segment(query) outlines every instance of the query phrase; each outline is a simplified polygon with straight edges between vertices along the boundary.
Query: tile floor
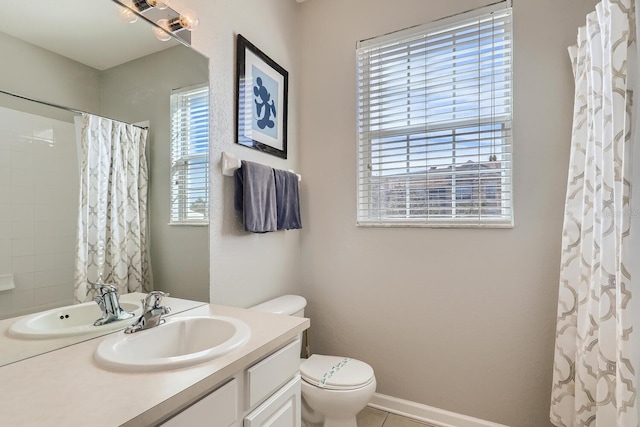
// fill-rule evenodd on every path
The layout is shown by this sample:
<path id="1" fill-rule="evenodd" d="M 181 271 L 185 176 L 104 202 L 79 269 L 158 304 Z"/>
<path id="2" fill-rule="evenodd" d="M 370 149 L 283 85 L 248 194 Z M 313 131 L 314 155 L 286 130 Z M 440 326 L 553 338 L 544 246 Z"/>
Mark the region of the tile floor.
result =
<path id="1" fill-rule="evenodd" d="M 430 424 L 428 424 L 397 415 L 369 407 L 367 407 L 357 415 L 357 423 L 358 427 L 437 427 Z"/>

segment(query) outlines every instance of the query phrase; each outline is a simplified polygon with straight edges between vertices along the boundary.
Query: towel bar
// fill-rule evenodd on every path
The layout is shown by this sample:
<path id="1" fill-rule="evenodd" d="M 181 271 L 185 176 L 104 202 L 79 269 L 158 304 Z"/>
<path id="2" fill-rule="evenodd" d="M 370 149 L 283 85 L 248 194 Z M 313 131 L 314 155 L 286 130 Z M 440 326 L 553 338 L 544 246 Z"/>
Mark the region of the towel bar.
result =
<path id="1" fill-rule="evenodd" d="M 221 168 L 223 176 L 233 176 L 236 169 L 240 168 L 241 164 L 241 160 L 237 158 L 234 154 L 224 151 L 222 153 Z M 299 182 L 303 179 L 300 174 L 296 174 Z M 295 173 L 293 170 L 289 169 L 289 172 Z"/>

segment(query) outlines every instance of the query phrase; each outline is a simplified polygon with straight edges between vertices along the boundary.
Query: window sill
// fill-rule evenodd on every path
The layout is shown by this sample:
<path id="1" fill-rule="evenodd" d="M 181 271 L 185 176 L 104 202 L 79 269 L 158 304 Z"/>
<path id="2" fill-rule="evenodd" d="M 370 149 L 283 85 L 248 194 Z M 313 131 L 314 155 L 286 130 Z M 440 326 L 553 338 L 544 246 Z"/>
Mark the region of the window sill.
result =
<path id="1" fill-rule="evenodd" d="M 431 223 L 395 222 L 390 222 L 358 221 L 356 224 L 357 227 L 368 228 L 447 228 L 470 229 L 513 229 L 514 225 L 513 222 L 507 223 L 503 222 L 489 223 L 468 223 L 464 222 L 456 223 L 449 222 L 437 223 Z"/>
<path id="2" fill-rule="evenodd" d="M 209 226 L 209 222 L 175 222 L 173 223 L 168 223 L 169 226 L 188 226 L 205 227 Z"/>

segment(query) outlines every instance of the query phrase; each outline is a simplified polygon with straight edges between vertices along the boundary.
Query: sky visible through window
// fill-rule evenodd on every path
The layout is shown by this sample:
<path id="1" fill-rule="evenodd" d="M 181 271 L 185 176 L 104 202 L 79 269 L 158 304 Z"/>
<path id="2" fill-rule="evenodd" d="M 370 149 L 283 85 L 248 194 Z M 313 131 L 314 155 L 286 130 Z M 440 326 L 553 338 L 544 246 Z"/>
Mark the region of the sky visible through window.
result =
<path id="1" fill-rule="evenodd" d="M 389 61 L 387 54 L 377 63 L 373 58 L 371 69 L 372 90 L 381 90 L 384 102 L 371 106 L 370 133 L 381 137 L 371 139 L 372 173 L 386 175 L 390 174 L 423 172 L 427 169 L 486 160 L 502 147 L 502 126 L 490 123 L 484 124 L 485 119 L 504 115 L 509 107 L 496 102 L 493 93 L 510 91 L 510 83 L 501 77 L 501 69 L 507 65 L 502 48 L 505 38 L 500 36 L 505 30 L 495 30 L 489 20 L 484 24 L 432 40 L 427 45 L 421 39 Z M 394 135 L 399 126 L 403 129 L 400 135 Z"/>

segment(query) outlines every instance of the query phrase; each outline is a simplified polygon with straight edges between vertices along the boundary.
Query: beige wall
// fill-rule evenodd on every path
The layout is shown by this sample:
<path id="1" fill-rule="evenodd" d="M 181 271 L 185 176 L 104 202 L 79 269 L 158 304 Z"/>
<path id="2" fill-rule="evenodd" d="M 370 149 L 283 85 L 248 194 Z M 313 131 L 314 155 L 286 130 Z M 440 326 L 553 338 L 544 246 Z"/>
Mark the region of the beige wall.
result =
<path id="1" fill-rule="evenodd" d="M 381 393 L 512 426 L 548 426 L 562 219 L 570 142 L 573 94 L 572 74 L 566 48 L 574 42 L 578 27 L 595 4 L 595 0 L 519 0 L 514 5 L 515 56 L 514 73 L 514 150 L 515 228 L 507 230 L 447 229 L 373 229 L 356 227 L 356 124 L 355 49 L 356 41 L 425 22 L 491 3 L 485 0 L 397 0 L 311 0 L 300 5 L 300 158 L 303 181 L 305 231 L 302 235 L 302 293 L 308 298 L 313 352 L 345 355 L 363 359 L 373 365 Z"/>
<path id="2" fill-rule="evenodd" d="M 193 36 L 193 46 L 210 58 L 212 101 L 211 167 L 212 172 L 210 242 L 211 302 L 246 307 L 285 293 L 296 293 L 300 291 L 298 269 L 299 263 L 300 231 L 283 231 L 258 235 L 244 232 L 233 207 L 233 178 L 222 176 L 220 172 L 221 151 L 230 151 L 242 159 L 254 161 L 282 169 L 298 169 L 298 156 L 300 144 L 298 129 L 298 86 L 301 75 L 298 70 L 297 52 L 298 40 L 296 21 L 297 3 L 292 0 L 177 0 L 171 4 L 177 11 L 187 6 L 198 11 L 201 24 Z M 235 144 L 235 38 L 238 33 L 244 36 L 289 72 L 289 104 L 288 159 L 284 160 Z"/>
<path id="3" fill-rule="evenodd" d="M 0 69 L 0 89 L 32 98 L 88 111 L 97 111 L 99 102 L 99 92 L 98 88 L 99 74 L 97 70 L 56 54 L 3 33 L 0 33 L 0 50 L 3 56 L 4 64 Z M 38 107 L 30 103 L 21 102 L 3 95 L 3 106 L 72 122 L 71 115 L 66 112 L 59 113 L 49 107 Z"/>

